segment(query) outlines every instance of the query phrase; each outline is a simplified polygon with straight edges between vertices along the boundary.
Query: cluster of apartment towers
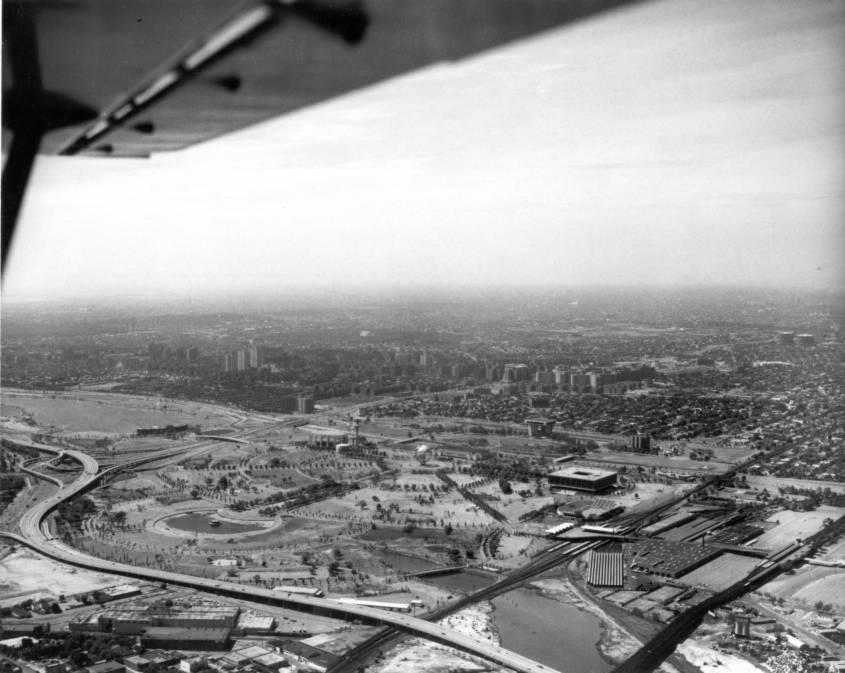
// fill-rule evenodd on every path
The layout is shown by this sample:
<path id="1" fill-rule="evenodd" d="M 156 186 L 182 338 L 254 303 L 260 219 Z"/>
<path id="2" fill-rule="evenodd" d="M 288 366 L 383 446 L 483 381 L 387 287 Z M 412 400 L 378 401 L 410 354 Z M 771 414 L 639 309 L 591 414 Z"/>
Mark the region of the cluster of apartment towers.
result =
<path id="1" fill-rule="evenodd" d="M 246 349 L 238 349 L 223 355 L 223 360 L 222 364 L 225 372 L 230 372 L 234 371 L 238 372 L 250 369 L 257 369 L 259 366 L 259 357 L 258 348 L 253 346 Z"/>
<path id="2" fill-rule="evenodd" d="M 635 383 L 652 378 L 656 372 L 653 368 L 645 365 L 632 368 L 584 368 L 559 365 L 550 370 L 533 372 L 527 364 L 505 364 L 502 371 L 501 381 L 505 383 L 514 383 L 532 381 L 541 385 L 574 392 L 614 392 L 605 389 L 618 384 Z M 497 372 L 491 372 L 495 377 Z"/>

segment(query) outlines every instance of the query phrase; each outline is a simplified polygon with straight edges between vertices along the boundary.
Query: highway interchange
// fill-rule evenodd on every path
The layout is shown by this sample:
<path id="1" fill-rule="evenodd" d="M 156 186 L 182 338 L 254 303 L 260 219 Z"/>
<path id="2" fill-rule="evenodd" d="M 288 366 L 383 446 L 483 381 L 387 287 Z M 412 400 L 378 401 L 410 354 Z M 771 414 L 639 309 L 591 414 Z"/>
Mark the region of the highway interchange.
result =
<path id="1" fill-rule="evenodd" d="M 143 568 L 93 557 L 66 545 L 51 534 L 47 528 L 46 517 L 62 503 L 88 490 L 111 471 L 132 467 L 134 463 L 113 468 L 100 473 L 97 461 L 83 452 L 56 448 L 29 442 L 28 446 L 33 449 L 72 457 L 82 465 L 82 472 L 74 482 L 62 486 L 52 495 L 34 505 L 24 513 L 19 522 L 20 534 L 0 532 L 2 536 L 14 540 L 56 560 L 88 569 L 150 581 L 177 585 L 225 596 L 243 598 L 296 610 L 394 627 L 402 631 L 462 650 L 522 673 L 557 673 L 555 669 L 493 644 L 481 641 L 419 618 L 408 615 L 341 603 L 329 599 L 289 594 L 282 596 L 276 591 L 187 575 L 161 570 Z M 155 459 L 160 459 L 164 456 L 158 453 Z"/>

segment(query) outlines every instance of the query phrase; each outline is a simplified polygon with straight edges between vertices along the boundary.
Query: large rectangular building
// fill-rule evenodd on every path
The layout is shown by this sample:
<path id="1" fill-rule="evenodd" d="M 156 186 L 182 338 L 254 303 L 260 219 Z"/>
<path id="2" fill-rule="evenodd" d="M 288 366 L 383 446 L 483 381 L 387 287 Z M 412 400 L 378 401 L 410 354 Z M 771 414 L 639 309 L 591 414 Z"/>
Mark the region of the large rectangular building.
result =
<path id="1" fill-rule="evenodd" d="M 230 628 L 194 628 L 172 627 L 147 627 L 141 635 L 141 645 L 147 648 L 172 648 L 182 650 L 196 650 L 211 651 L 228 650 L 230 643 Z"/>
<path id="2" fill-rule="evenodd" d="M 577 465 L 558 470 L 549 474 L 549 484 L 551 489 L 571 489 L 590 492 L 599 492 L 613 487 L 616 483 L 617 473 L 613 471 L 582 467 Z"/>
<path id="3" fill-rule="evenodd" d="M 633 544 L 631 549 L 633 557 L 631 567 L 638 571 L 666 577 L 675 578 L 690 572 L 721 554 L 723 550 L 709 546 L 702 546 L 696 543 L 650 539 L 639 541 Z"/>

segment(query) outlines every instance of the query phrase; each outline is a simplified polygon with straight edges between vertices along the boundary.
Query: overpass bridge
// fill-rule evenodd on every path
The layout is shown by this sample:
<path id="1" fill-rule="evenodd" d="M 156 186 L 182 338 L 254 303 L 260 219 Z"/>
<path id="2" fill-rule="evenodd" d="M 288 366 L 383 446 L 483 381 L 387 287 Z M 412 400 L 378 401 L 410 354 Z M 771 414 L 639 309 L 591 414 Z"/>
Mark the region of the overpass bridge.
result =
<path id="1" fill-rule="evenodd" d="M 218 441 L 241 444 L 249 444 L 249 441 L 241 438 L 223 435 L 198 434 L 196 438 Z"/>
<path id="2" fill-rule="evenodd" d="M 72 483 L 62 487 L 54 494 L 39 502 L 23 514 L 19 523 L 21 534 L 0 532 L 1 536 L 25 545 L 55 560 L 88 569 L 154 582 L 166 583 L 233 598 L 239 598 L 340 619 L 355 619 L 368 624 L 392 626 L 410 634 L 461 650 L 522 673 L 557 673 L 555 669 L 493 644 L 481 641 L 419 618 L 379 609 L 340 603 L 328 599 L 292 594 L 283 595 L 270 589 L 248 586 L 156 569 L 142 568 L 90 556 L 61 542 L 45 526 L 47 516 L 65 501 L 93 487 L 104 475 L 127 467 L 129 465 L 117 466 L 100 473 L 97 461 L 87 454 L 77 451 L 40 445 L 31 447 L 54 453 L 62 452 L 83 464 L 83 473 Z M 139 463 L 161 458 L 157 456 L 136 461 Z"/>
<path id="3" fill-rule="evenodd" d="M 466 569 L 466 566 L 460 565 L 455 566 L 451 566 L 413 572 L 403 573 L 403 577 L 408 578 L 415 578 L 434 577 L 462 572 Z"/>

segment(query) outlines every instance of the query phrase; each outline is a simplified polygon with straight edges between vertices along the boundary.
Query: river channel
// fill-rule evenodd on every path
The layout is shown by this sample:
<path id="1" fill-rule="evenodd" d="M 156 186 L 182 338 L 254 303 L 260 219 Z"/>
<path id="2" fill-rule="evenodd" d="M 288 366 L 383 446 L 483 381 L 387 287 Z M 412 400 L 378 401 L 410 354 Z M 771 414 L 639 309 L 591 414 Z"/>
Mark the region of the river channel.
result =
<path id="1" fill-rule="evenodd" d="M 531 590 L 518 588 L 491 600 L 494 607 L 493 622 L 499 634 L 502 647 L 522 654 L 554 668 L 562 673 L 604 673 L 614 667 L 602 659 L 596 646 L 601 634 L 601 622 L 596 616 L 567 603 L 547 598 Z"/>
<path id="2" fill-rule="evenodd" d="M 563 673 L 604 673 L 614 668 L 600 656 L 596 646 L 601 634 L 601 623 L 598 617 L 567 603 L 547 598 L 532 590 L 517 588 L 493 599 L 493 623 L 503 647 L 550 666 Z M 478 571 L 466 571 L 461 573 L 428 578 L 424 581 L 456 593 L 472 593 L 496 581 L 496 576 Z M 379 556 L 400 572 L 417 572 L 441 567 L 433 562 L 389 552 L 378 552 Z"/>

